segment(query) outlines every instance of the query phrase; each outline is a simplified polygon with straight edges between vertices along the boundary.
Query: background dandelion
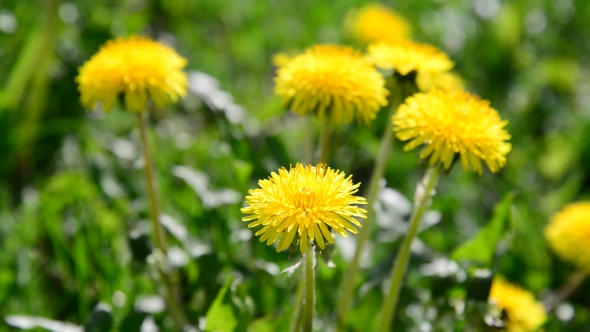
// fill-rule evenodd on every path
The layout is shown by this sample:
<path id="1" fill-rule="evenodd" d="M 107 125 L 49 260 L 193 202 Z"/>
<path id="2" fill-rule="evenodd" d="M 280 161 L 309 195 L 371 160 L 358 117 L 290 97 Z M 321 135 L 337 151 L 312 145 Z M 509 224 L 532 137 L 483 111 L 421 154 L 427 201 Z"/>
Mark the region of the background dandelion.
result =
<path id="1" fill-rule="evenodd" d="M 432 45 L 414 42 L 409 40 L 401 40 L 394 43 L 386 43 L 382 42 L 369 45 L 367 52 L 367 59 L 376 66 L 383 69 L 392 69 L 402 75 L 406 75 L 414 70 L 418 73 L 424 72 L 428 73 L 433 72 L 445 72 L 453 68 L 454 64 L 446 54 Z"/>
<path id="2" fill-rule="evenodd" d="M 427 92 L 435 89 L 446 90 L 461 90 L 465 89 L 465 81 L 458 74 L 451 72 L 440 72 L 432 71 L 430 72 L 422 72 L 417 75 L 416 80 L 417 87 L 421 91 Z"/>
<path id="3" fill-rule="evenodd" d="M 489 297 L 490 303 L 504 313 L 502 314 L 507 332 L 530 331 L 535 331 L 548 319 L 542 304 L 535 300 L 534 294 L 515 285 L 509 283 L 503 279 L 496 277 L 493 282 Z"/>
<path id="4" fill-rule="evenodd" d="M 89 60 L 81 67 L 79 75 L 76 79 L 81 96 L 82 104 L 92 110 L 100 101 L 104 111 L 110 111 L 119 95 L 123 95 L 125 103 L 125 109 L 137 112 L 145 111 L 149 100 L 153 101 L 157 107 L 161 107 L 176 101 L 186 94 L 187 82 L 186 74 L 182 70 L 186 65 L 186 60 L 177 54 L 172 48 L 144 37 L 133 36 L 109 41 Z"/>
<path id="5" fill-rule="evenodd" d="M 585 272 L 590 272 L 590 248 L 587 244 L 590 240 L 590 203 L 583 202 L 569 204 L 553 216 L 549 224 L 545 230 L 545 235 L 551 247 L 559 257 L 575 265 L 579 269 Z"/>
<path id="6" fill-rule="evenodd" d="M 506 155 L 511 149 L 511 145 L 507 142 L 511 137 L 505 129 L 507 122 L 502 120 L 494 109 L 490 107 L 488 102 L 468 93 L 460 91 L 451 91 L 435 90 L 428 93 L 419 93 L 408 98 L 393 117 L 394 129 L 398 138 L 403 141 L 409 141 L 403 149 L 407 151 L 425 145 L 420 154 L 420 158 L 429 158 L 430 165 L 442 164 L 446 170 L 450 168 L 456 154 L 460 156 L 462 165 L 465 170 L 472 168 L 481 175 L 483 160 L 492 172 L 497 172 L 506 164 Z"/>
<path id="7" fill-rule="evenodd" d="M 358 9 L 351 10 L 347 15 L 345 26 L 350 33 L 357 39 L 365 43 L 380 42 L 395 42 L 409 37 L 411 29 L 410 25 L 403 16 L 380 4 L 375 3 L 364 6 Z"/>
<path id="8" fill-rule="evenodd" d="M 388 93 L 384 86 L 385 82 L 382 76 L 363 58 L 359 52 L 347 46 L 325 45 L 317 45 L 300 55 L 293 57 L 278 68 L 275 81 L 277 94 L 283 96 L 286 105 L 297 114 L 302 115 L 314 113 L 321 117 L 326 116 L 336 123 L 349 123 L 354 119 L 366 124 L 373 120 L 381 107 L 386 105 L 386 97 Z"/>

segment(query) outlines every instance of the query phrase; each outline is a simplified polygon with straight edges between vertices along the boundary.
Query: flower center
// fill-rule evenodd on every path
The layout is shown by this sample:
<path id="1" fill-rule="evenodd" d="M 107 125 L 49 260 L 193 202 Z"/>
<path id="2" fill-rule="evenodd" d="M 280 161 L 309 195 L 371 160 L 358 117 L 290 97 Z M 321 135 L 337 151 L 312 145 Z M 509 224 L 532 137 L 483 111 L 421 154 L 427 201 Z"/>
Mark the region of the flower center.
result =
<path id="1" fill-rule="evenodd" d="M 309 187 L 301 187 L 295 195 L 294 200 L 294 205 L 298 208 L 304 211 L 308 212 L 315 207 L 317 198 L 317 192 L 313 189 Z"/>

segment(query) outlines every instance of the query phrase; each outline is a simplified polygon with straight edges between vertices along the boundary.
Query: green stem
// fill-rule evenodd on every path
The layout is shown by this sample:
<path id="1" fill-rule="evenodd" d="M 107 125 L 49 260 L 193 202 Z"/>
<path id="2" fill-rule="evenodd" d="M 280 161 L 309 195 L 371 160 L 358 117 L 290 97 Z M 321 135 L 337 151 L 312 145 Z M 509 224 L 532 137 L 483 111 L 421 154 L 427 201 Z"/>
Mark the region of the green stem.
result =
<path id="1" fill-rule="evenodd" d="M 141 140 L 143 146 L 145 165 L 145 175 L 149 196 L 150 218 L 152 222 L 153 230 L 157 251 L 163 255 L 162 264 L 158 264 L 158 270 L 160 277 L 165 287 L 165 298 L 167 303 L 168 309 L 172 315 L 176 330 L 181 331 L 186 324 L 186 320 L 182 311 L 175 297 L 174 285 L 168 271 L 166 260 L 167 250 L 167 246 L 163 227 L 159 220 L 160 212 L 159 203 L 156 192 L 155 177 L 153 166 L 153 162 L 148 142 L 147 133 L 147 111 L 137 115 L 140 129 Z"/>
<path id="2" fill-rule="evenodd" d="M 397 257 L 392 273 L 390 287 L 382 309 L 378 331 L 390 331 L 392 319 L 394 317 L 396 306 L 403 281 L 407 268 L 411 254 L 411 245 L 419 231 L 420 223 L 436 187 L 440 172 L 439 166 L 430 166 L 416 190 L 415 199 L 415 207 L 410 222 L 409 228 L 400 248 Z"/>
<path id="3" fill-rule="evenodd" d="M 298 284 L 297 289 L 295 304 L 292 320 L 290 325 L 289 332 L 298 332 L 301 330 L 302 320 L 302 311 L 303 297 L 305 289 L 305 278 L 301 277 Z"/>
<path id="4" fill-rule="evenodd" d="M 315 256 L 313 245 L 312 242 L 308 244 L 307 250 L 304 256 L 304 266 L 303 270 L 304 274 L 304 281 L 305 285 L 302 317 L 303 327 L 303 332 L 313 332 L 313 322 L 315 303 Z"/>
<path id="5" fill-rule="evenodd" d="M 386 164 L 389 157 L 392 145 L 393 136 L 392 123 L 392 117 L 399 106 L 406 96 L 406 92 L 401 86 L 396 86 L 398 89 L 391 89 L 389 104 L 389 111 L 386 120 L 386 126 L 380 144 L 379 150 L 369 184 L 368 192 L 368 196 L 366 208 L 367 212 L 367 218 L 359 232 L 357 239 L 357 245 L 354 256 L 347 269 L 347 273 L 345 274 L 337 308 L 337 330 L 346 330 L 346 323 L 354 293 L 356 278 L 360 270 L 359 264 L 365 248 L 366 243 L 369 237 L 375 217 L 374 210 L 374 206 L 378 195 L 379 187 L 379 183 L 384 174 Z"/>
<path id="6" fill-rule="evenodd" d="M 315 134 L 314 121 L 315 119 L 309 116 L 302 118 L 305 126 L 305 130 L 308 135 L 306 135 L 304 145 L 305 143 L 305 149 L 304 154 L 302 159 L 302 163 L 306 165 L 311 164 L 314 160 L 314 155 L 316 146 L 315 138 L 316 138 Z"/>
<path id="7" fill-rule="evenodd" d="M 565 285 L 562 286 L 557 293 L 555 300 L 550 303 L 547 308 L 547 312 L 551 312 L 564 301 L 568 299 L 582 284 L 587 277 L 587 273 L 582 271 L 576 271 L 569 277 Z"/>
<path id="8" fill-rule="evenodd" d="M 326 115 L 324 114 L 320 141 L 321 139 L 320 157 L 319 162 L 325 165 L 328 163 L 329 159 L 330 150 L 331 128 L 331 119 Z"/>

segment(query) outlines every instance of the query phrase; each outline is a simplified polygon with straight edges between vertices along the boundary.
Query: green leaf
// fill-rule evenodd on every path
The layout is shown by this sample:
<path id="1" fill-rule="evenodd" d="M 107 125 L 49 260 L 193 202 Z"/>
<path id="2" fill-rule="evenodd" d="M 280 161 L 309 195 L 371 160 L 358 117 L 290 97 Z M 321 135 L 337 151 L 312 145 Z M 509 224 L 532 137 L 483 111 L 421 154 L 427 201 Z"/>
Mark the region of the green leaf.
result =
<path id="1" fill-rule="evenodd" d="M 207 313 L 206 318 L 206 327 L 205 331 L 225 332 L 226 331 L 235 331 L 239 323 L 239 313 L 232 300 L 230 286 L 231 282 L 228 282 L 219 292 L 216 298 Z"/>
<path id="2" fill-rule="evenodd" d="M 264 319 L 259 319 L 254 321 L 249 328 L 249 331 L 256 332 L 273 332 L 281 329 L 280 327 L 288 326 L 289 322 L 284 319 L 272 319 L 266 318 Z"/>
<path id="3" fill-rule="evenodd" d="M 504 233 L 506 226 L 506 220 L 510 212 L 510 208 L 515 196 L 512 192 L 505 196 L 503 200 L 495 208 L 493 217 L 490 223 L 480 230 L 478 234 L 473 238 L 464 243 L 452 252 L 451 258 L 456 261 L 468 260 L 469 261 L 486 265 L 490 264 L 495 252 L 497 244 Z"/>

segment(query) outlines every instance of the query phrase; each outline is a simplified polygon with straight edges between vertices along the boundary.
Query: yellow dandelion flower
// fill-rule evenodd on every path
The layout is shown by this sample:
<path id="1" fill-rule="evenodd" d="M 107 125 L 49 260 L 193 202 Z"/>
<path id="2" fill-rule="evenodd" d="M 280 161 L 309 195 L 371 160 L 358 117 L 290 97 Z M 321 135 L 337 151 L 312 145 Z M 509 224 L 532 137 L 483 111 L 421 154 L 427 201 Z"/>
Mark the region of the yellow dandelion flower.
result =
<path id="1" fill-rule="evenodd" d="M 449 169 L 456 154 L 460 154 L 463 167 L 467 171 L 470 165 L 477 173 L 482 173 L 482 160 L 492 172 L 497 172 L 506 164 L 506 155 L 511 149 L 511 145 L 506 142 L 511 137 L 504 128 L 508 122 L 502 121 L 497 111 L 489 106 L 489 102 L 463 91 L 452 91 L 434 90 L 427 93 L 418 93 L 406 99 L 393 117 L 394 130 L 398 138 L 403 141 L 411 140 L 403 149 L 408 151 L 425 144 L 425 146 L 420 155 L 422 159 L 430 156 L 430 164 L 442 163 L 445 169 Z"/>
<path id="2" fill-rule="evenodd" d="M 416 82 L 417 86 L 420 91 L 427 92 L 435 89 L 448 90 L 464 90 L 465 84 L 464 80 L 458 75 L 454 73 L 450 72 L 420 72 L 416 77 Z"/>
<path id="3" fill-rule="evenodd" d="M 545 231 L 545 235 L 552 249 L 564 260 L 574 264 L 580 269 L 586 272 L 590 272 L 590 202 L 580 202 L 568 205 L 554 216 Z"/>
<path id="4" fill-rule="evenodd" d="M 292 57 L 292 56 L 282 52 L 281 52 L 273 55 L 272 60 L 272 64 L 277 67 L 280 67 L 284 65 L 290 61 Z"/>
<path id="5" fill-rule="evenodd" d="M 345 22 L 345 26 L 352 34 L 355 38 L 366 43 L 379 42 L 395 42 L 399 40 L 410 36 L 410 26 L 402 16 L 395 12 L 380 4 L 375 3 L 363 7 L 359 10 L 355 10 L 350 12 Z"/>
<path id="6" fill-rule="evenodd" d="M 505 314 L 504 320 L 507 332 L 526 332 L 535 331 L 539 326 L 543 324 L 547 317 L 543 305 L 535 300 L 534 295 L 530 292 L 507 282 L 501 278 L 494 278 L 489 297 L 490 301 L 499 309 L 503 310 Z"/>
<path id="7" fill-rule="evenodd" d="M 333 244 L 334 240 L 327 226 L 343 236 L 347 236 L 346 230 L 356 235 L 357 231 L 353 225 L 362 226 L 354 217 L 366 218 L 365 210 L 352 204 L 366 204 L 365 198 L 352 195 L 358 191 L 360 183 L 352 184 L 351 176 L 345 177 L 345 173 L 328 168 L 321 164 L 314 166 L 309 165 L 305 167 L 298 163 L 295 167 L 288 170 L 284 168 L 279 169 L 278 174 L 273 171 L 268 179 L 259 181 L 260 189 L 250 190 L 246 200 L 248 207 L 244 207 L 241 211 L 248 216 L 244 217 L 242 221 L 250 221 L 248 228 L 263 226 L 254 234 L 260 237 L 261 242 L 266 241 L 267 245 L 271 245 L 280 238 L 276 252 L 287 249 L 298 235 L 302 254 L 307 249 L 308 239 L 317 243 L 321 249 L 325 248 L 324 239 Z"/>
<path id="8" fill-rule="evenodd" d="M 279 67 L 275 80 L 276 86 L 276 93 L 284 97 L 285 104 L 290 104 L 291 110 L 301 116 L 314 111 L 322 118 L 326 112 L 335 123 L 350 123 L 355 117 L 359 122 L 368 123 L 374 119 L 379 109 L 387 104 L 386 97 L 388 93 L 385 87 L 385 81 L 380 73 L 367 62 L 361 55 L 350 47 L 331 45 L 318 45 L 309 49 L 304 53 L 294 57 Z"/>
<path id="9" fill-rule="evenodd" d="M 367 59 L 376 66 L 382 69 L 392 69 L 402 75 L 406 75 L 414 70 L 419 74 L 422 72 L 442 72 L 450 70 L 454 64 L 445 53 L 441 51 L 433 45 L 418 43 L 408 40 L 403 40 L 393 44 L 381 42 L 369 45 Z"/>
<path id="10" fill-rule="evenodd" d="M 128 38 L 120 38 L 109 41 L 101 47 L 99 51 L 79 69 L 79 74 L 76 79 L 81 95 L 81 101 L 84 106 L 93 110 L 100 101 L 105 112 L 111 110 L 120 94 L 124 94 L 125 108 L 130 111 L 144 112 L 149 98 L 159 107 L 174 102 L 186 94 L 187 84 L 187 76 L 181 69 L 186 66 L 187 61 L 175 52 L 172 48 L 144 37 L 133 36 Z"/>

